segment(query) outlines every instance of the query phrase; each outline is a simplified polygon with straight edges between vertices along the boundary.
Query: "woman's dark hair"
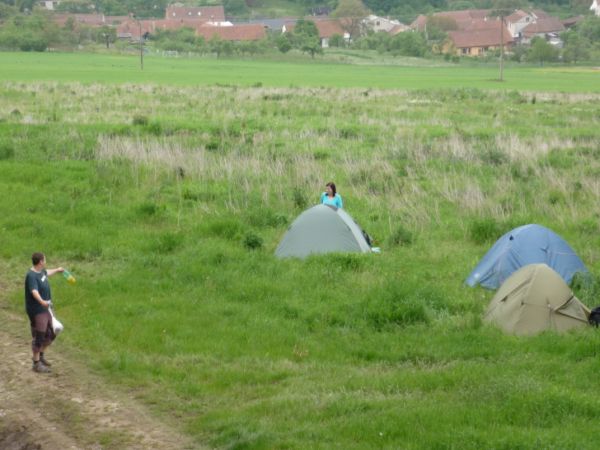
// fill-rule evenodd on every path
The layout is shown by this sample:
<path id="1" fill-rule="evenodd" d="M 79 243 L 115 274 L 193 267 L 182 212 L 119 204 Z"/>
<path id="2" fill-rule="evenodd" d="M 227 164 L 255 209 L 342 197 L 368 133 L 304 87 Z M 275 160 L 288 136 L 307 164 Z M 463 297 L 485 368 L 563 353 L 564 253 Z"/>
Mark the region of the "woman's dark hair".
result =
<path id="1" fill-rule="evenodd" d="M 45 258 L 44 254 L 40 252 L 37 252 L 32 254 L 32 262 L 34 266 L 38 264 L 43 260 L 45 259 Z"/>
<path id="2" fill-rule="evenodd" d="M 325 185 L 331 188 L 334 196 L 335 196 L 337 192 L 335 183 L 331 182 L 329 182 Z"/>

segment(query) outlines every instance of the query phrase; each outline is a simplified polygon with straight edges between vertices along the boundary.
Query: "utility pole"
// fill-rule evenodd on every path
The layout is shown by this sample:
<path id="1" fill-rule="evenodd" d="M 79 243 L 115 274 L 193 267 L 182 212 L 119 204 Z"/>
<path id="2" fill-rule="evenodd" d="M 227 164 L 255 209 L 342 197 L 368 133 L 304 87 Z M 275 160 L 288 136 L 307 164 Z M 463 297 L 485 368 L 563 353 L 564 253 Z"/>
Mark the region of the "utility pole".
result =
<path id="1" fill-rule="evenodd" d="M 139 36 L 140 56 L 140 63 L 141 69 L 142 71 L 144 67 L 143 54 L 143 41 L 142 30 L 141 19 L 140 21 L 138 17 L 139 31 Z"/>
<path id="2" fill-rule="evenodd" d="M 501 22 L 500 27 L 500 47 L 501 51 L 500 56 L 500 75 L 499 80 L 503 82 L 503 76 L 504 44 L 504 14 L 501 14 L 500 17 Z"/>

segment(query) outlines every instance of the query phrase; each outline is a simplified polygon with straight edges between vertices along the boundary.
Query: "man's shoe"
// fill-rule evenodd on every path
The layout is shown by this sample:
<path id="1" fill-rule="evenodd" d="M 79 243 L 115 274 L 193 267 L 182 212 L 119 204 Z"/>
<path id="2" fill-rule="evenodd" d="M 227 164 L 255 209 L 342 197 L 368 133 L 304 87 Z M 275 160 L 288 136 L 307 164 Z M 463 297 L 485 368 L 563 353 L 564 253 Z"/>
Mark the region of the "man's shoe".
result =
<path id="1" fill-rule="evenodd" d="M 48 362 L 45 358 L 43 353 L 40 353 L 40 360 L 45 366 L 50 367 L 52 364 Z"/>
<path id="2" fill-rule="evenodd" d="M 38 362 L 34 362 L 33 365 L 32 369 L 34 372 L 41 373 L 47 373 L 51 372 L 51 370 L 48 366 L 44 365 L 42 361 L 36 361 Z"/>

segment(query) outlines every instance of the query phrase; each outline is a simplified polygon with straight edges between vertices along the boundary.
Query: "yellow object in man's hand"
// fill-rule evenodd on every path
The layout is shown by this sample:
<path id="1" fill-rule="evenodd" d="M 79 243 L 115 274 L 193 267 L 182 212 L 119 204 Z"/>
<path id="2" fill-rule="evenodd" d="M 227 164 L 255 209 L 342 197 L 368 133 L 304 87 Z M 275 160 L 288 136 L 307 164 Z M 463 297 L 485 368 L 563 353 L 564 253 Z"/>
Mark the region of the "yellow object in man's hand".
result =
<path id="1" fill-rule="evenodd" d="M 68 270 L 64 270 L 63 273 L 63 275 L 69 284 L 74 284 L 76 283 L 76 279 L 75 278 Z"/>

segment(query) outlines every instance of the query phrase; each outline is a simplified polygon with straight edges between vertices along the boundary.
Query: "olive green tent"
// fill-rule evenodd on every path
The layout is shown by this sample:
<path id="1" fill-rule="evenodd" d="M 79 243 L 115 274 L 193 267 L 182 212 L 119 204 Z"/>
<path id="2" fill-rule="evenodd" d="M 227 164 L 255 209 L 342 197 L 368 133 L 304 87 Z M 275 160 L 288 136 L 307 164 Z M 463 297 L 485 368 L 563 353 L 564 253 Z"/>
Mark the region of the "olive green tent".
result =
<path id="1" fill-rule="evenodd" d="M 364 236 L 361 229 L 344 210 L 322 204 L 304 211 L 291 225 L 276 249 L 275 255 L 280 258 L 289 257 L 304 258 L 311 254 L 338 252 L 370 252 L 371 249 Z"/>
<path id="2" fill-rule="evenodd" d="M 546 330 L 563 332 L 573 328 L 588 326 L 589 309 L 578 300 L 559 274 L 545 264 L 532 264 L 524 267 L 514 273 L 503 283 L 490 303 L 484 317 L 485 321 L 497 324 L 506 332 L 518 335 L 533 335 Z"/>

